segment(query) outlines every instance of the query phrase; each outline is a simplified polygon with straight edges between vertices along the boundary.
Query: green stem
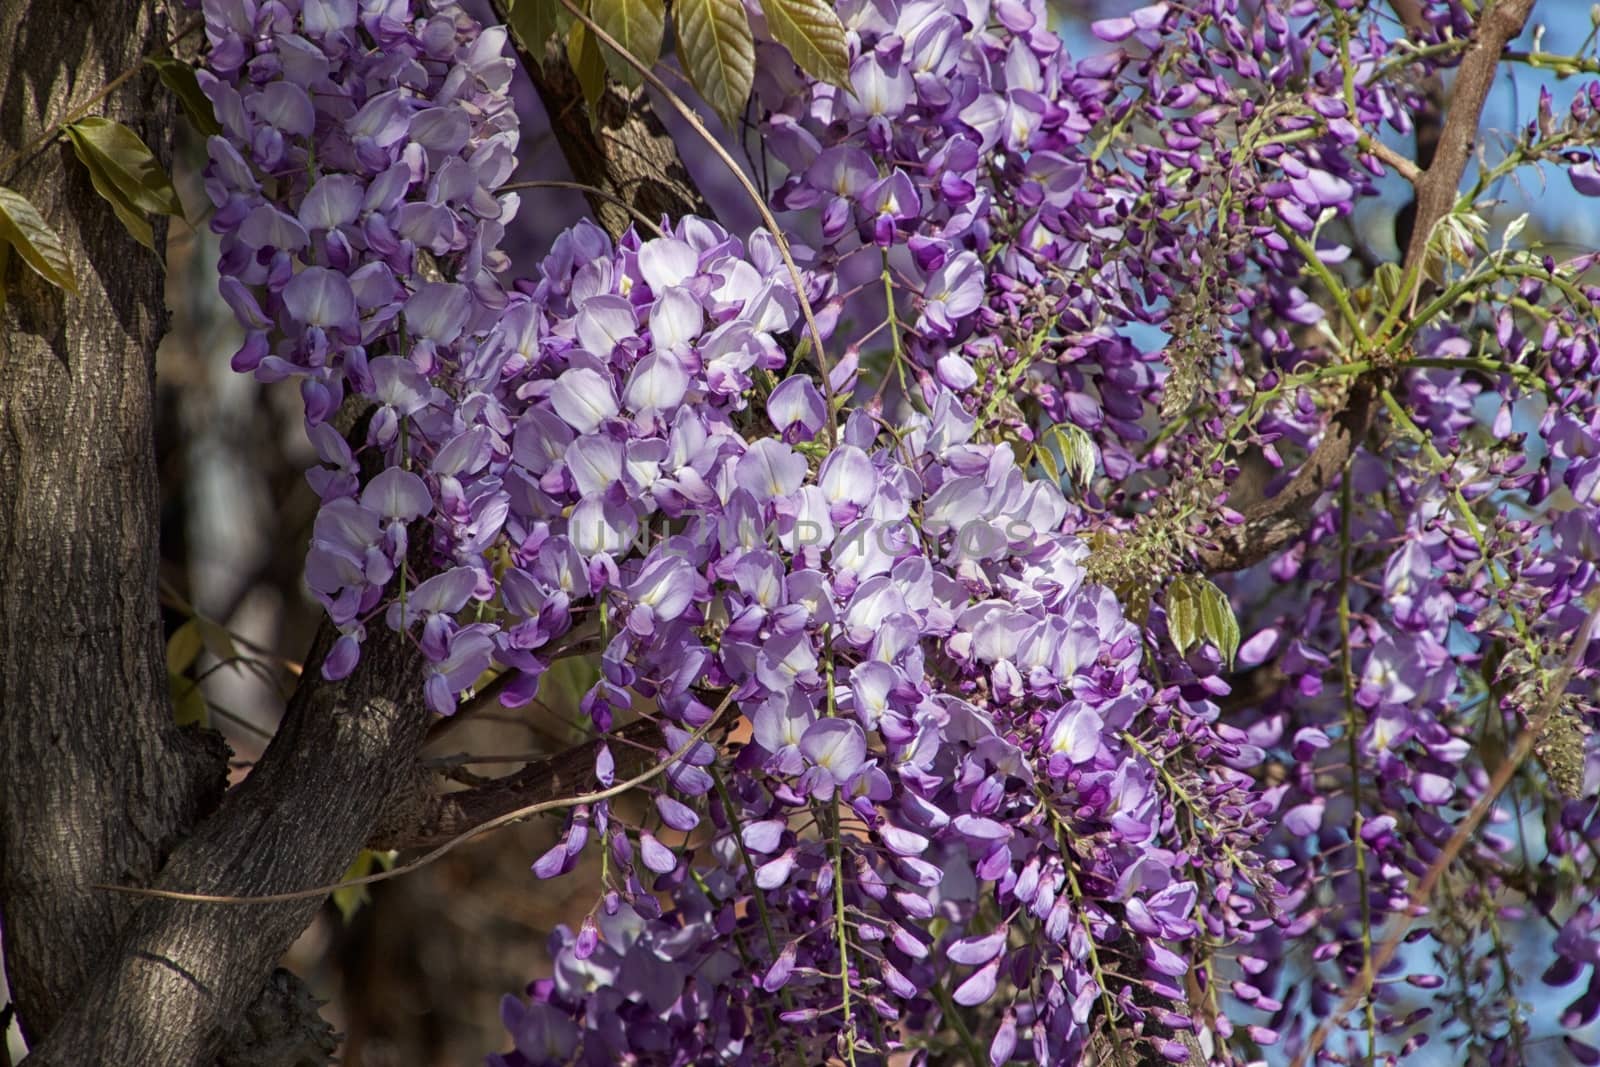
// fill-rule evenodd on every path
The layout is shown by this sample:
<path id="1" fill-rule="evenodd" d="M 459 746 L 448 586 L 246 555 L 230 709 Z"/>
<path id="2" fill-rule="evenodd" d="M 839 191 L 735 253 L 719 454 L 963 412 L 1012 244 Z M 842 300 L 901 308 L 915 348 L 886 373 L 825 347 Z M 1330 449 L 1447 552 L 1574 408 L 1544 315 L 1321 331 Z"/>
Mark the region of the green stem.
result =
<path id="1" fill-rule="evenodd" d="M 1319 258 L 1314 247 L 1303 237 L 1280 221 L 1277 225 L 1280 232 L 1300 253 L 1305 264 L 1322 283 L 1334 300 L 1342 317 L 1356 338 L 1358 351 L 1363 353 L 1370 347 L 1370 341 L 1359 317 L 1353 307 L 1345 287 Z"/>
<path id="2" fill-rule="evenodd" d="M 971 1063 L 975 1065 L 982 1064 L 986 1058 L 980 1045 L 954 1003 L 943 979 L 935 983 L 932 989 L 944 1015 L 966 1048 Z"/>
<path id="3" fill-rule="evenodd" d="M 842 1008 L 847 1061 L 854 1067 L 855 1063 L 855 1035 L 852 1017 L 852 999 L 850 983 L 850 968 L 844 896 L 843 849 L 839 838 L 838 821 L 838 799 L 836 793 L 834 801 L 834 832 L 829 847 L 833 868 L 833 883 L 835 915 L 835 934 L 840 960 L 840 973 Z"/>
<path id="4" fill-rule="evenodd" d="M 735 806 L 719 771 L 713 768 L 711 774 L 713 784 L 733 832 L 732 834 L 742 861 L 753 882 L 755 871 L 755 863 L 742 839 L 742 828 Z M 779 953 L 779 948 L 765 899 L 765 892 L 756 886 L 752 895 L 770 952 L 775 959 Z M 785 987 L 779 992 L 786 1011 L 793 1009 L 792 1000 L 789 989 Z"/>

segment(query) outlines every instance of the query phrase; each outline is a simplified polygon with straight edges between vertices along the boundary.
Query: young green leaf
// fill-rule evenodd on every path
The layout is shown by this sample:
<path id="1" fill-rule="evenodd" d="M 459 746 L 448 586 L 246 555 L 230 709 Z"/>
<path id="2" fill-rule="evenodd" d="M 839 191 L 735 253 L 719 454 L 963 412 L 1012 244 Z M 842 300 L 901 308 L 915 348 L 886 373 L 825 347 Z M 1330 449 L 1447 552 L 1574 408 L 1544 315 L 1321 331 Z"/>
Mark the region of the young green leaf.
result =
<path id="1" fill-rule="evenodd" d="M 1169 633 L 1174 645 L 1181 654 L 1200 641 L 1209 642 L 1217 648 L 1225 663 L 1231 666 L 1240 643 L 1240 631 L 1227 595 L 1206 577 L 1195 575 L 1178 575 L 1169 584 L 1166 596 L 1166 605 Z"/>
<path id="2" fill-rule="evenodd" d="M 645 68 L 653 68 L 659 59 L 665 31 L 665 5 L 663 0 L 591 0 L 590 14 L 597 26 L 611 36 Z M 643 81 L 635 68 L 613 49 L 603 45 L 602 49 L 607 68 L 615 80 L 630 89 L 637 88 Z"/>
<path id="3" fill-rule="evenodd" d="M 222 129 L 215 116 L 211 103 L 200 88 L 193 68 L 188 64 L 170 55 L 154 55 L 146 58 L 145 62 L 155 69 L 160 80 L 174 95 L 188 119 L 201 134 L 207 137 L 220 134 Z"/>
<path id="4" fill-rule="evenodd" d="M 191 618 L 176 629 L 168 640 L 166 648 L 166 664 L 169 674 L 180 675 L 190 667 L 206 645 L 200 622 L 197 618 Z"/>
<path id="5" fill-rule="evenodd" d="M 111 207 L 115 215 L 135 240 L 154 252 L 154 230 L 145 216 L 125 200 L 114 182 L 95 158 L 84 153 L 74 140 L 74 148 L 89 174 L 95 189 Z"/>
<path id="6" fill-rule="evenodd" d="M 385 870 L 392 869 L 395 853 L 362 850 L 340 880 L 347 881 L 374 873 L 379 869 Z M 330 894 L 344 921 L 348 923 L 363 904 L 370 900 L 369 890 L 365 885 L 347 887 L 335 890 Z"/>
<path id="7" fill-rule="evenodd" d="M 734 128 L 751 92 L 754 74 L 754 40 L 741 0 L 679 0 L 674 5 L 674 16 L 678 39 L 678 52 L 695 87 L 730 129 Z"/>
<path id="8" fill-rule="evenodd" d="M 1053 485 L 1059 485 L 1062 473 L 1057 455 L 1046 440 L 1041 440 L 1034 454 L 1035 459 Z"/>
<path id="9" fill-rule="evenodd" d="M 165 172 L 148 148 L 130 128 L 100 117 L 90 117 L 64 128 L 75 152 L 88 171 L 95 189 L 110 205 L 118 218 L 133 238 L 151 250 L 155 249 L 153 229 L 145 216 L 146 212 L 181 215 L 181 207 Z"/>
<path id="10" fill-rule="evenodd" d="M 811 76 L 841 87 L 848 87 L 849 54 L 845 30 L 832 5 L 821 0 L 762 0 L 762 9 L 773 37 L 787 48 L 798 65 Z"/>
<path id="11" fill-rule="evenodd" d="M 0 187 L 0 242 L 14 249 L 31 268 L 51 284 L 73 293 L 77 293 L 77 284 L 64 246 L 59 236 L 51 229 L 37 209 L 24 197 L 7 187 Z"/>
<path id="12" fill-rule="evenodd" d="M 92 116 L 68 126 L 65 130 L 80 158 L 92 167 L 97 164 L 128 205 L 144 212 L 181 216 L 182 207 L 164 169 L 138 135 L 125 125 L 97 116 Z"/>
<path id="13" fill-rule="evenodd" d="M 1085 431 L 1073 424 L 1055 424 L 1042 433 L 1035 455 L 1038 461 L 1052 481 L 1058 484 L 1063 475 L 1070 476 L 1073 481 L 1086 490 L 1092 482 L 1096 468 L 1097 454 L 1093 441 Z"/>
<path id="14" fill-rule="evenodd" d="M 510 28 L 532 54 L 537 57 L 544 57 L 546 42 L 558 31 L 557 12 L 560 8 L 559 0 L 513 0 L 509 13 Z"/>
<path id="15" fill-rule="evenodd" d="M 1199 637 L 1200 611 L 1197 590 L 1187 576 L 1179 576 L 1170 583 L 1166 594 L 1165 603 L 1169 634 L 1174 646 L 1180 654 L 1186 653 Z"/>
<path id="16" fill-rule="evenodd" d="M 567 36 L 567 50 L 569 62 L 575 72 L 591 115 L 605 90 L 606 80 L 606 65 L 597 40 L 583 22 L 573 21 Z"/>
<path id="17" fill-rule="evenodd" d="M 235 660 L 238 656 L 238 651 L 228 630 L 221 625 L 207 618 L 196 616 L 194 621 L 197 625 L 206 650 L 220 661 Z"/>
<path id="18" fill-rule="evenodd" d="M 205 726 L 207 721 L 207 707 L 201 687 L 198 683 L 179 674 L 169 673 L 169 692 L 174 708 L 174 722 L 180 726 L 192 725 Z"/>
<path id="19" fill-rule="evenodd" d="M 1240 642 L 1240 630 L 1229 600 L 1224 592 L 1206 578 L 1196 578 L 1200 588 L 1200 606 L 1201 636 L 1213 644 L 1222 656 L 1224 663 L 1231 667 Z"/>

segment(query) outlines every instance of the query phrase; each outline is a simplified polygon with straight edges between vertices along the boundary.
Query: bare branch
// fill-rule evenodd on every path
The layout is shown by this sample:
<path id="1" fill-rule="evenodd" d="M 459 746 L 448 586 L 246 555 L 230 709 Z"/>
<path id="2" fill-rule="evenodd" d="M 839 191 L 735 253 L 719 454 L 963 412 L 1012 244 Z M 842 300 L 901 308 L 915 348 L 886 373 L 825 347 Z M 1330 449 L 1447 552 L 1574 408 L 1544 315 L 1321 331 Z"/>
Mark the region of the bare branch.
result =
<path id="1" fill-rule="evenodd" d="M 1372 957 L 1370 964 L 1351 986 L 1335 1010 L 1327 1014 L 1294 1059 L 1291 1067 L 1302 1067 L 1314 1058 L 1335 1027 L 1370 994 L 1377 977 L 1392 961 L 1416 917 L 1424 914 L 1441 877 L 1452 865 L 1494 807 L 1523 763 L 1532 755 L 1546 725 L 1559 709 L 1561 700 L 1586 651 L 1600 617 L 1600 600 L 1596 600 L 1572 641 L 1561 667 L 1554 674 L 1540 706 L 1531 716 L 1513 748 L 1491 777 L 1487 787 L 1460 821 L 1411 894 L 1403 911 L 1396 914 L 1384 941 Z"/>
<path id="2" fill-rule="evenodd" d="M 337 890 L 369 885 L 399 877 L 433 863 L 459 846 L 494 830 L 537 814 L 595 803 L 623 794 L 656 778 L 690 753 L 718 723 L 732 701 L 733 694 L 730 690 L 705 723 L 692 732 L 679 749 L 651 762 L 646 769 L 609 787 L 580 794 L 562 794 L 520 805 L 461 831 L 418 859 L 382 872 L 344 881 L 330 881 L 310 888 L 273 893 L 207 893 L 163 888 L 151 889 L 106 885 L 97 888 L 168 901 L 195 904 L 245 904 L 270 905 L 320 899 Z"/>
<path id="3" fill-rule="evenodd" d="M 408 805 L 404 803 L 389 813 L 374 834 L 370 847 L 381 849 L 429 848 L 509 812 L 533 803 L 590 792 L 600 785 L 594 773 L 595 758 L 605 738 L 595 738 L 546 758 L 530 762 L 524 769 L 474 788 L 448 793 L 433 792 L 430 774 L 419 774 L 419 787 Z M 627 779 L 649 765 L 665 742 L 658 726 L 653 720 L 640 720 L 619 728 L 610 739 L 618 776 Z"/>
<path id="4" fill-rule="evenodd" d="M 1353 383 L 1341 410 L 1334 416 L 1310 458 L 1282 492 L 1250 510 L 1243 525 L 1223 531 L 1213 546 L 1196 553 L 1201 565 L 1214 572 L 1242 569 L 1260 561 L 1302 534 L 1313 512 L 1310 505 L 1334 482 L 1374 423 L 1378 407 L 1375 401 L 1392 372 L 1386 369 L 1364 374 Z M 1531 11 L 1534 0 L 1498 0 L 1486 9 L 1458 71 L 1451 103 L 1440 132 L 1437 152 L 1418 180 L 1415 222 L 1404 259 L 1407 276 L 1421 278 L 1428 239 L 1435 225 L 1453 209 L 1481 119 L 1481 115 L 1506 45 L 1519 35 Z"/>

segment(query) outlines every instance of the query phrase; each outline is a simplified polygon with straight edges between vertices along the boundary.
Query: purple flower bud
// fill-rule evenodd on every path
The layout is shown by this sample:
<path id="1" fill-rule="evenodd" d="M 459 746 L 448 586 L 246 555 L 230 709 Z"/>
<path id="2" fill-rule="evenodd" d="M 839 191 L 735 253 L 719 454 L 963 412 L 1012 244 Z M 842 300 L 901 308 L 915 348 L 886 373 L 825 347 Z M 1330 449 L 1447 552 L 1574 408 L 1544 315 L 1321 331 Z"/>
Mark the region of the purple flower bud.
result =
<path id="1" fill-rule="evenodd" d="M 674 870 L 678 863 L 678 858 L 674 852 L 666 847 L 650 833 L 641 831 L 639 835 L 641 860 L 648 869 L 658 874 L 666 874 Z"/>
<path id="2" fill-rule="evenodd" d="M 990 934 L 964 938 L 952 943 L 946 951 L 947 957 L 953 962 L 964 965 L 975 966 L 987 963 L 996 957 L 1005 948 L 1009 928 L 1002 926 Z"/>
<path id="3" fill-rule="evenodd" d="M 952 1000 L 958 1005 L 970 1007 L 985 1003 L 995 992 L 998 972 L 1003 956 L 985 965 L 969 977 L 952 993 Z"/>

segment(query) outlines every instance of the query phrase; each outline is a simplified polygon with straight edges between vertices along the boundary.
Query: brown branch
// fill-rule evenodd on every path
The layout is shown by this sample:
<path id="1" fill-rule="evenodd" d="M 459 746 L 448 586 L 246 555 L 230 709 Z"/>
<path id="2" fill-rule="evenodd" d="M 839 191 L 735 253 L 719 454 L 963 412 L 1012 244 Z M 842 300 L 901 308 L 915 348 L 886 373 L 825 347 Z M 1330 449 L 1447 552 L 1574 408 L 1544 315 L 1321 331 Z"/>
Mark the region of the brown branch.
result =
<path id="1" fill-rule="evenodd" d="M 1265 559 L 1300 536 L 1309 524 L 1313 505 L 1343 469 L 1370 428 L 1379 405 L 1377 401 L 1384 381 L 1381 376 L 1365 375 L 1355 380 L 1341 410 L 1332 418 L 1316 448 L 1284 489 L 1274 496 L 1253 505 L 1244 512 L 1245 522 L 1237 526 L 1227 527 L 1214 534 L 1212 546 L 1202 549 L 1197 555 L 1203 567 L 1214 572 L 1243 569 Z"/>
<path id="2" fill-rule="evenodd" d="M 388 812 L 372 836 L 369 847 L 380 849 L 431 848 L 466 831 L 527 805 L 562 797 L 593 792 L 601 786 L 594 772 L 595 759 L 604 738 L 594 738 L 528 765 L 521 770 L 470 789 L 446 793 L 434 792 L 431 775 L 419 766 L 413 791 Z M 654 720 L 639 720 L 619 728 L 610 739 L 618 779 L 630 779 L 656 760 L 666 741 Z"/>
<path id="3" fill-rule="evenodd" d="M 1375 401 L 1393 372 L 1384 368 L 1358 377 L 1308 460 L 1282 492 L 1247 511 L 1244 524 L 1221 531 L 1214 543 L 1196 553 L 1201 566 L 1213 572 L 1242 569 L 1262 560 L 1301 535 L 1311 522 L 1313 504 L 1341 473 L 1372 426 L 1379 406 Z M 1460 64 L 1450 105 L 1440 130 L 1437 151 L 1416 183 L 1417 201 L 1415 223 L 1405 255 L 1406 275 L 1415 282 L 1422 276 L 1429 235 L 1437 224 L 1453 209 L 1479 126 L 1482 113 L 1506 45 L 1520 34 L 1533 6 L 1533 0 L 1494 0 L 1479 20 L 1476 36 Z"/>
<path id="4" fill-rule="evenodd" d="M 1473 43 L 1468 47 L 1457 72 L 1448 112 L 1439 134 L 1438 144 L 1417 187 L 1417 215 L 1405 256 L 1407 271 L 1420 268 L 1433 227 L 1452 210 L 1459 193 L 1459 186 L 1476 141 L 1481 113 L 1491 90 L 1506 46 L 1521 33 L 1535 0 L 1498 0 L 1486 9 L 1480 19 Z"/>
<path id="5" fill-rule="evenodd" d="M 1429 68 L 1422 81 L 1423 102 L 1412 116 L 1415 156 L 1407 181 L 1413 186 L 1410 197 L 1396 214 L 1394 224 L 1397 247 L 1405 254 L 1416 230 L 1417 204 L 1416 187 L 1419 179 L 1432 165 L 1436 155 L 1442 129 L 1447 96 L 1442 76 L 1437 69 Z M 1390 5 L 1411 36 L 1419 42 L 1426 40 L 1432 28 L 1424 16 L 1420 0 L 1392 0 Z"/>
<path id="6" fill-rule="evenodd" d="M 615 239 L 624 232 L 637 214 L 657 221 L 664 215 L 674 218 L 693 213 L 711 217 L 712 211 L 694 184 L 671 136 L 650 106 L 644 86 L 630 92 L 614 84 L 608 86 L 593 113 L 586 105 L 580 84 L 559 41 L 527 43 L 513 29 L 510 37 L 520 65 L 528 73 L 549 119 L 552 130 L 576 182 L 582 185 L 597 220 Z M 490 0 L 496 19 L 510 28 L 509 0 Z"/>
<path id="7" fill-rule="evenodd" d="M 1496 769 L 1487 786 L 1455 828 L 1408 899 L 1403 911 L 1396 915 L 1389 931 L 1368 965 L 1342 999 L 1337 1009 L 1323 1019 L 1293 1061 L 1291 1067 L 1302 1067 L 1314 1058 L 1336 1025 L 1369 996 L 1378 976 L 1393 960 L 1415 919 L 1425 913 L 1438 883 L 1485 820 L 1524 762 L 1533 754 L 1546 725 L 1559 710 L 1562 699 L 1585 654 L 1600 615 L 1600 599 L 1596 602 L 1575 634 L 1561 667 L 1553 674 L 1543 700 L 1505 760 Z"/>
<path id="8" fill-rule="evenodd" d="M 326 623 L 281 726 L 256 768 L 174 852 L 155 884 L 166 890 L 202 890 L 222 894 L 255 894 L 338 878 L 361 849 L 422 741 L 428 718 L 416 699 L 423 683 L 421 658 L 401 635 L 375 630 L 354 673 L 339 683 L 324 682 L 317 668 L 338 634 Z M 238 913 L 158 900 L 143 904 L 130 918 L 118 947 L 29 1059 L 36 1064 L 131 1063 L 206 1064 L 255 999 L 283 954 L 312 918 L 319 902 L 310 899 Z M 128 899 L 121 894 L 101 894 L 101 899 Z"/>
<path id="9" fill-rule="evenodd" d="M 719 723 L 734 697 L 731 689 L 705 722 L 691 733 L 679 747 L 671 752 L 662 752 L 640 772 L 611 786 L 580 794 L 563 794 L 523 805 L 466 828 L 417 859 L 385 871 L 307 888 L 273 893 L 205 893 L 179 890 L 103 885 L 96 888 L 125 894 L 188 904 L 269 905 L 320 899 L 336 890 L 370 885 L 400 877 L 430 864 L 462 845 L 494 830 L 543 812 L 567 809 L 603 801 L 623 794 L 665 773 L 671 766 L 687 757 Z"/>
<path id="10" fill-rule="evenodd" d="M 130 124 L 164 161 L 173 115 L 153 76 L 139 77 L 141 56 L 167 36 L 152 5 L 133 0 L 62 7 L 37 0 L 0 0 L 0 153 L 11 156 L 3 182 L 33 203 L 60 236 L 78 283 L 76 295 L 57 290 L 13 258 L 3 278 L 8 298 L 0 312 L 0 893 L 9 984 L 23 1035 L 36 1044 L 68 1010 L 74 997 L 102 966 L 132 908 L 86 889 L 96 879 L 153 876 L 177 840 L 222 796 L 227 750 L 219 738 L 176 727 L 168 694 L 157 598 L 159 501 L 154 450 L 154 352 L 167 324 L 159 259 L 133 243 L 69 150 L 51 141 L 61 119 L 93 98 L 107 117 Z M 165 245 L 166 220 L 154 222 L 157 247 Z"/>

